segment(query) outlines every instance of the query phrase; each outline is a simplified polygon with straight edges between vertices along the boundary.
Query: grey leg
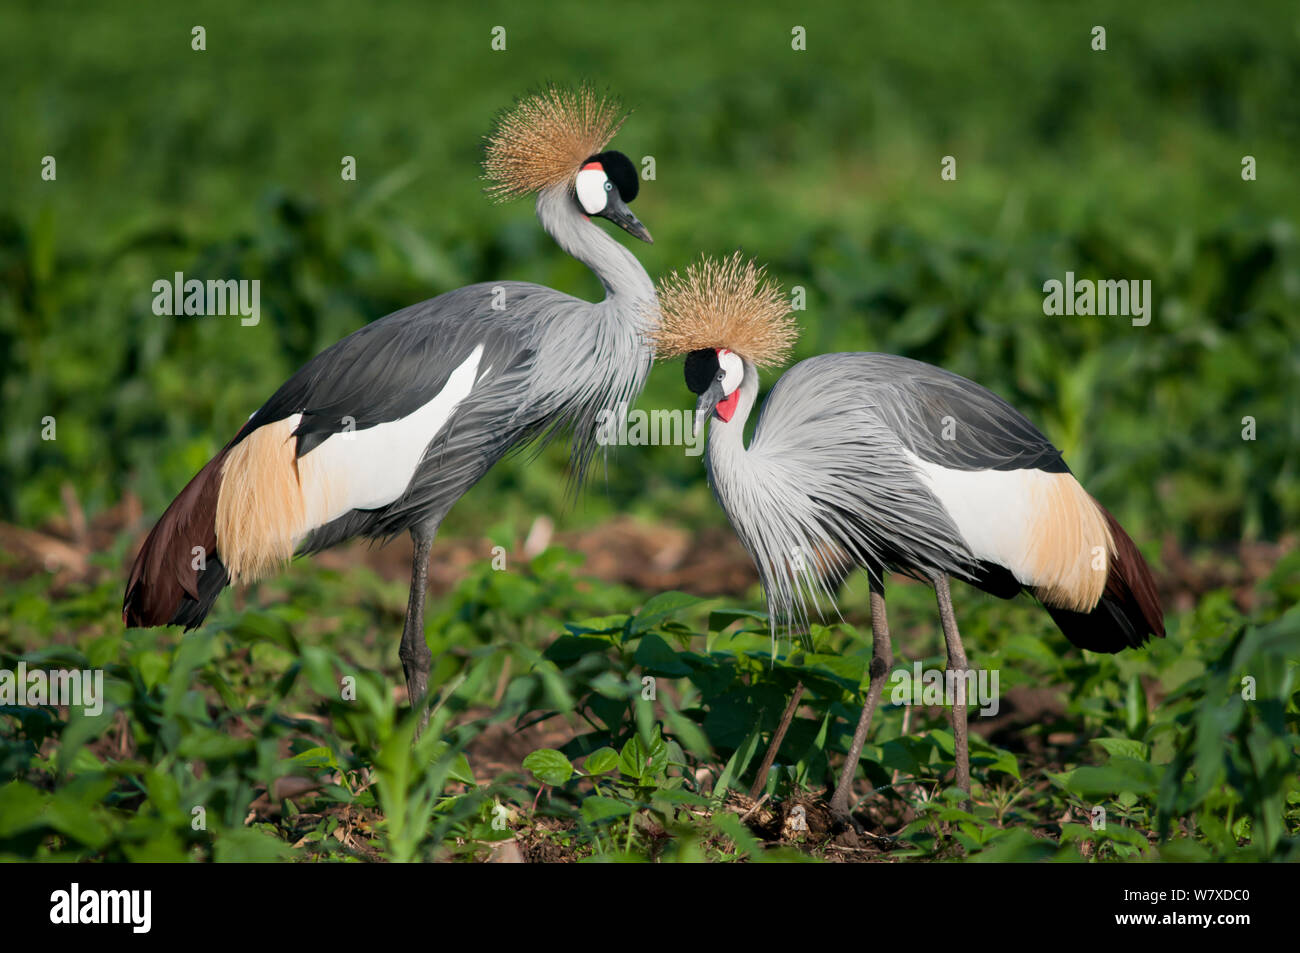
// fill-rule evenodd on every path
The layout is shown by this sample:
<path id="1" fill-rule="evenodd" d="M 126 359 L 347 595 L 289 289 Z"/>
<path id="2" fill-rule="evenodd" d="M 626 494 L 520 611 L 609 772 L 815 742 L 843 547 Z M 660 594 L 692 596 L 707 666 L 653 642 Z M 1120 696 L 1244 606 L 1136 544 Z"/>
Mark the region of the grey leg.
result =
<path id="1" fill-rule="evenodd" d="M 970 768 L 967 721 L 967 699 L 966 695 L 968 663 L 960 637 L 952 606 L 948 578 L 943 574 L 935 577 L 935 588 L 947 649 L 948 671 L 951 675 L 955 690 L 952 718 L 955 747 L 956 775 L 956 786 L 969 795 L 970 789 Z"/>
<path id="2" fill-rule="evenodd" d="M 842 822 L 848 822 L 851 816 L 849 800 L 851 788 L 863 745 L 870 728 L 873 716 L 883 691 L 885 678 L 892 665 L 892 652 L 882 579 L 873 572 L 870 576 L 870 598 L 873 640 L 873 654 L 870 666 L 870 679 L 867 697 L 834 793 L 830 803 L 832 814 Z"/>
<path id="3" fill-rule="evenodd" d="M 405 674 L 409 701 L 413 710 L 423 710 L 417 730 L 416 738 L 428 723 L 428 710 L 423 704 L 426 693 L 432 658 L 424 636 L 424 608 L 428 576 L 428 566 L 434 534 L 412 529 L 411 533 L 415 546 L 410 594 L 399 654 Z"/>

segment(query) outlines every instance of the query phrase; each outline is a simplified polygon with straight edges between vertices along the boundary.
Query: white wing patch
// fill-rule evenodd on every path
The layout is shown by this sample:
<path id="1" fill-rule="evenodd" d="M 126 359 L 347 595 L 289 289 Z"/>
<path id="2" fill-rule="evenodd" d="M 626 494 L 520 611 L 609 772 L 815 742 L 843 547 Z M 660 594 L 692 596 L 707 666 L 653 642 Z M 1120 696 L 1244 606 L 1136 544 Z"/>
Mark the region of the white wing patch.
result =
<path id="1" fill-rule="evenodd" d="M 1046 604 L 1089 612 L 1101 598 L 1116 545 L 1100 508 L 1069 472 L 1052 473 L 1036 469 L 963 471 L 946 468 L 904 451 L 919 475 L 950 516 L 974 556 L 1008 569 L 1021 584 L 1031 587 Z"/>
<path id="2" fill-rule="evenodd" d="M 361 430 L 335 433 L 297 461 L 306 512 L 305 524 L 295 543 L 312 530 L 354 509 L 376 509 L 396 501 L 405 491 L 424 457 L 425 449 L 447 423 L 455 409 L 473 390 L 484 346 L 480 343 L 452 373 L 439 394 L 406 417 Z M 300 414 L 291 419 L 295 428 Z"/>
<path id="3" fill-rule="evenodd" d="M 1009 569 L 1021 583 L 1032 584 L 1035 580 L 1028 578 L 1027 543 L 1031 536 L 1031 501 L 1034 480 L 1039 471 L 1027 470 L 1000 471 L 996 470 L 967 471 L 950 469 L 924 460 L 909 451 L 903 451 L 953 521 L 974 556 Z"/>

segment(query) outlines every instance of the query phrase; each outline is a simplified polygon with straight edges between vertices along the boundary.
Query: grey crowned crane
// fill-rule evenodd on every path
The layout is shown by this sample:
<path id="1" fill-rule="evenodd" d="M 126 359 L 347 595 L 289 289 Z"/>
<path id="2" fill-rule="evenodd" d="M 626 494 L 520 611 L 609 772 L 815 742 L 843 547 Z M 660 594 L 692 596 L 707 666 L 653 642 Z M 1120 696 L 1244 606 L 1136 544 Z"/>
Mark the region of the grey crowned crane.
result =
<path id="1" fill-rule="evenodd" d="M 1025 417 L 991 391 L 952 373 L 914 360 L 877 353 L 836 353 L 794 364 L 773 386 L 747 447 L 743 431 L 759 390 L 757 366 L 783 361 L 797 333 L 781 290 L 739 254 L 723 261 L 707 260 L 659 283 L 661 323 L 655 335 L 659 358 L 684 355 L 687 386 L 698 395 L 696 427 L 708 418 L 707 469 L 713 492 L 758 569 L 774 636 L 778 625 L 806 626 L 810 610 L 836 612 L 835 591 L 850 571 L 864 567 L 869 578 L 873 646 L 868 693 L 830 807 L 843 822 L 850 818 L 849 795 L 858 760 L 892 660 L 883 584 L 886 570 L 928 581 L 935 589 L 955 698 L 952 710 L 957 787 L 970 792 L 965 680 L 968 664 L 950 599 L 949 577 L 1006 599 L 1027 591 L 1041 603 L 1072 644 L 1110 654 L 1164 635 L 1162 614 L 1149 566 L 1116 520 L 1080 486 L 1057 450 Z"/>
<path id="2" fill-rule="evenodd" d="M 637 169 L 623 153 L 604 150 L 626 118 L 617 103 L 584 86 L 574 89 L 550 86 L 501 113 L 486 143 L 484 167 L 490 195 L 501 201 L 536 193 L 536 212 L 542 226 L 566 252 L 587 265 L 605 286 L 605 298 L 595 304 L 536 284 L 508 281 L 470 285 L 404 309 L 367 325 L 314 357 L 277 390 L 167 508 L 134 561 L 125 592 L 123 618 L 127 626 L 200 625 L 224 587 L 262 577 L 298 554 L 314 553 L 356 536 L 384 542 L 407 530 L 414 539 L 412 582 L 399 653 L 412 706 L 418 706 L 427 688 L 431 654 L 424 637 L 423 613 L 431 544 L 440 523 L 454 503 L 505 454 L 538 438 L 572 434 L 572 474 L 579 481 L 594 457 L 599 419 L 639 395 L 653 360 L 648 339 L 655 287 L 635 257 L 591 220 L 601 216 L 647 243 L 652 237 L 627 206 L 639 192 Z"/>

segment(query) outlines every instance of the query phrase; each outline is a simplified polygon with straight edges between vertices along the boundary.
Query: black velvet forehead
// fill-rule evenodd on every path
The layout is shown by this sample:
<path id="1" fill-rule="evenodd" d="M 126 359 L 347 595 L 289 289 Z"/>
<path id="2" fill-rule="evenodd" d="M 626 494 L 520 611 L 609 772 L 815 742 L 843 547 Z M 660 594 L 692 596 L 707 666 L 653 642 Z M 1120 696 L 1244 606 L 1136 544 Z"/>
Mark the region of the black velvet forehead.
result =
<path id="1" fill-rule="evenodd" d="M 705 392 L 716 377 L 720 366 L 716 350 L 709 348 L 689 352 L 685 361 L 685 378 L 688 388 L 697 395 Z"/>
<path id="2" fill-rule="evenodd" d="M 598 161 L 604 169 L 608 177 L 618 189 L 623 201 L 629 203 L 635 199 L 639 190 L 639 178 L 635 165 L 626 155 L 615 150 L 611 150 L 589 157 L 584 164 Z"/>

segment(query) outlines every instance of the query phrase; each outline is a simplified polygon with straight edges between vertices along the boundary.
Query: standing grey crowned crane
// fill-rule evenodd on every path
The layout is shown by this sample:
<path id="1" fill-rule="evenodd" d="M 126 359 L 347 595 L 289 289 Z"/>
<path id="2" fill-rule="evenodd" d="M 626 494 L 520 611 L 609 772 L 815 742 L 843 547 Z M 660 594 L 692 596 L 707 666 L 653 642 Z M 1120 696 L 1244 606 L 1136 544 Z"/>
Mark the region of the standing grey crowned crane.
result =
<path id="1" fill-rule="evenodd" d="M 654 306 L 654 285 L 636 258 L 590 219 L 602 216 L 646 243 L 652 237 L 627 207 L 638 191 L 637 169 L 623 153 L 604 150 L 626 118 L 619 105 L 585 85 L 576 89 L 549 87 L 523 99 L 499 117 L 486 145 L 485 170 L 492 196 L 502 201 L 536 192 L 537 218 L 562 249 L 588 266 L 605 286 L 605 299 L 594 304 L 539 285 L 508 281 L 470 285 L 409 307 L 367 325 L 310 360 L 271 397 L 172 502 L 144 543 L 131 569 L 122 614 L 127 626 L 200 625 L 225 585 L 258 579 L 298 554 L 314 553 L 356 536 L 387 541 L 407 529 L 415 540 L 412 579 L 400 653 L 412 707 L 425 695 L 431 660 L 422 624 L 428 565 L 434 533 L 453 504 L 508 452 L 536 439 L 571 433 L 573 477 L 580 482 L 593 458 L 600 419 L 640 393 L 653 358 L 647 335 Z"/>
<path id="2" fill-rule="evenodd" d="M 655 335 L 660 358 L 686 354 L 686 383 L 698 397 L 696 427 L 711 417 L 707 464 L 712 490 L 760 572 L 774 637 L 779 624 L 806 626 L 810 609 L 836 611 L 835 588 L 855 567 L 866 568 L 869 577 L 873 646 L 868 694 L 830 806 L 840 821 L 850 820 L 850 787 L 892 657 L 882 581 L 887 569 L 927 581 L 935 588 L 947 648 L 948 682 L 954 689 L 953 719 L 957 786 L 969 793 L 970 777 L 966 719 L 967 662 L 951 603 L 948 578 L 957 578 L 1004 599 L 1026 590 L 1039 600 L 1071 643 L 1091 651 L 1114 653 L 1164 634 L 1162 613 L 1149 567 L 1120 525 L 1075 479 L 1056 448 L 1021 414 L 992 392 L 955 374 L 907 358 L 875 353 L 831 353 L 799 362 L 781 377 L 766 400 L 749 446 L 743 432 L 758 391 L 757 366 L 784 361 L 797 333 L 782 291 L 738 254 L 722 262 L 707 260 L 659 283 L 661 325 Z"/>

